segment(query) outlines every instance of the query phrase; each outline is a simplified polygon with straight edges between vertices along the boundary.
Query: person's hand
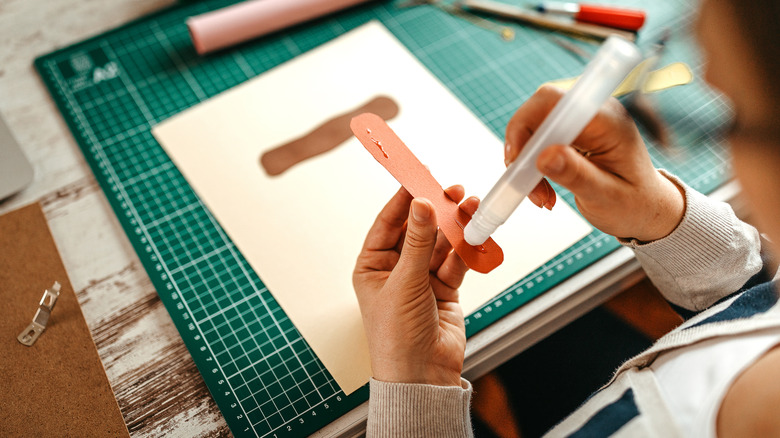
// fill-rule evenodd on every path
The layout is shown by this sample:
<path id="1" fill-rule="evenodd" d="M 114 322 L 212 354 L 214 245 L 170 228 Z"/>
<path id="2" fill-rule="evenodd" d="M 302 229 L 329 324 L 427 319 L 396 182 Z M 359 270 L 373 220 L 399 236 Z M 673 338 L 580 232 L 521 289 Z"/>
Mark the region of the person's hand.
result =
<path id="1" fill-rule="evenodd" d="M 602 231 L 617 237 L 649 241 L 665 237 L 677 227 L 685 211 L 685 203 L 682 189 L 655 169 L 636 126 L 622 105 L 613 98 L 605 104 L 572 145 L 554 145 L 541 152 L 536 165 L 542 173 L 574 194 L 578 209 L 589 222 Z M 560 90 L 550 86 L 541 88 L 519 108 L 507 125 L 505 161 L 509 163 L 517 157 L 525 144 L 564 93 Z M 555 193 L 539 185 L 529 197 L 536 204 L 550 205 L 555 203 Z"/>
<path id="2" fill-rule="evenodd" d="M 430 201 L 421 198 L 415 199 L 402 187 L 379 214 L 367 236 L 353 274 L 353 283 L 360 306 L 369 347 L 373 377 L 378 380 L 389 382 L 422 383 L 446 386 L 460 386 L 466 341 L 463 313 L 458 300 L 458 289 L 468 268 L 438 228 L 435 211 Z M 453 186 L 444 192 L 457 203 L 465 196 L 462 186 Z M 460 207 L 469 214 L 473 214 L 478 204 L 477 198 L 469 198 Z"/>

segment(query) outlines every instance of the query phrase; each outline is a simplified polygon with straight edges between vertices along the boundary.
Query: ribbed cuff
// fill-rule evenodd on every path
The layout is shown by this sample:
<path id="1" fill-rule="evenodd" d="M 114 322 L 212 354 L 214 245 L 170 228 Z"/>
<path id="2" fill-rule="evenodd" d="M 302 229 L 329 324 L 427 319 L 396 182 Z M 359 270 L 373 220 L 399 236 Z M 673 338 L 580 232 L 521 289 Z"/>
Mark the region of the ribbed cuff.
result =
<path id="1" fill-rule="evenodd" d="M 741 222 L 727 203 L 714 201 L 689 187 L 676 177 L 663 170 L 658 171 L 684 189 L 686 201 L 686 210 L 681 222 L 671 234 L 661 239 L 647 243 L 632 240 L 618 239 L 621 244 L 632 248 L 649 277 L 671 302 L 692 310 L 701 310 L 726 294 L 737 290 L 752 275 L 760 269 L 758 234 L 754 229 Z"/>
<path id="2" fill-rule="evenodd" d="M 395 383 L 378 381 L 371 378 L 370 383 L 370 395 L 367 430 L 367 437 L 473 437 L 470 414 L 470 405 L 472 386 L 467 380 L 461 378 L 461 387 L 451 386 L 439 386 L 423 384 Z"/>
<path id="3" fill-rule="evenodd" d="M 681 276 L 696 274 L 711 267 L 724 254 L 730 250 L 734 232 L 732 219 L 733 213 L 727 204 L 713 202 L 704 195 L 690 188 L 676 177 L 663 170 L 658 171 L 684 189 L 686 201 L 686 210 L 678 227 L 670 234 L 664 238 L 646 243 L 633 240 L 619 239 L 621 243 L 651 258 L 665 266 L 670 275 Z"/>

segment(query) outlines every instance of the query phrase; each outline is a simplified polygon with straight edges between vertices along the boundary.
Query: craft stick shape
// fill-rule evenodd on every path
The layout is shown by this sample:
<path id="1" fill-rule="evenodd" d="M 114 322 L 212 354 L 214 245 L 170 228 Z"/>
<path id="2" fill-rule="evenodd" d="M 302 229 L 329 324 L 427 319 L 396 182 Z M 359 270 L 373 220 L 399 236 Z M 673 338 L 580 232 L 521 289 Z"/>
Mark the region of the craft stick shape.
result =
<path id="1" fill-rule="evenodd" d="M 399 112 L 398 104 L 391 98 L 386 96 L 377 96 L 359 107 L 330 119 L 308 133 L 287 143 L 266 152 L 260 157 L 260 163 L 268 175 L 277 176 L 299 163 L 308 159 L 332 150 L 350 138 L 351 134 L 349 127 L 349 121 L 354 117 L 365 112 L 377 113 L 382 119 L 387 120 L 394 118 Z"/>
<path id="2" fill-rule="evenodd" d="M 463 238 L 463 228 L 472 218 L 446 195 L 443 189 L 430 172 L 408 148 L 380 116 L 368 112 L 353 118 L 350 124 L 352 131 L 371 155 L 391 173 L 415 198 L 422 197 L 431 201 L 436 211 L 439 227 L 452 245 L 454 250 L 472 270 L 482 273 L 488 273 L 502 263 L 504 258 L 502 249 L 491 239 L 479 246 L 471 246 Z"/>

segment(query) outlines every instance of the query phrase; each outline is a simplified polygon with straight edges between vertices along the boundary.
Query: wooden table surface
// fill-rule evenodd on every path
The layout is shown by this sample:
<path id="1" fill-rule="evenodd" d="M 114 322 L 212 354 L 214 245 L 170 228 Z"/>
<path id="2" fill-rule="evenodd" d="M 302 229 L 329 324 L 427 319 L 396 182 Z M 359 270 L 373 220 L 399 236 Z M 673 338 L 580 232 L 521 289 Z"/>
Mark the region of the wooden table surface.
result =
<path id="1" fill-rule="evenodd" d="M 94 0 L 0 0 L 0 112 L 35 169 L 35 180 L 26 190 L 0 204 L 0 214 L 33 202 L 40 201 L 131 435 L 135 437 L 168 435 L 185 436 L 230 436 L 229 430 L 170 318 L 68 129 L 33 67 L 34 58 L 172 4 L 172 0 L 113 0 L 109 2 Z"/>

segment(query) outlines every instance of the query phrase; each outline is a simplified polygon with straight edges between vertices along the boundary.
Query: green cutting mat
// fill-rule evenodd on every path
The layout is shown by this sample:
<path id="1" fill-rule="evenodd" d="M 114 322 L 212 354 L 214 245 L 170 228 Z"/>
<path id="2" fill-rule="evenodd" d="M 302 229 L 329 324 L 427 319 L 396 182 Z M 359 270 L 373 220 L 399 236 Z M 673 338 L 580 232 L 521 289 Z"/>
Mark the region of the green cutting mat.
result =
<path id="1" fill-rule="evenodd" d="M 184 18 L 231 3 L 217 0 L 185 5 L 167 10 L 37 59 L 37 67 L 152 280 L 233 433 L 237 436 L 298 436 L 311 433 L 367 399 L 367 387 L 345 396 L 260 280 L 151 135 L 151 126 L 372 19 L 378 19 L 395 35 L 494 132 L 503 138 L 503 129 L 515 109 L 545 80 L 580 74 L 583 61 L 557 45 L 552 34 L 513 25 L 518 34 L 513 42 L 504 42 L 494 33 L 428 6 L 400 9 L 392 2 L 376 2 L 212 56 L 198 57 L 192 48 L 184 22 Z M 699 190 L 709 192 L 724 181 L 728 173 L 724 152 L 710 132 L 728 116 L 724 103 L 697 84 L 660 93 L 657 97 L 683 148 L 667 155 L 650 148 L 657 165 L 674 171 Z M 615 240 L 596 231 L 466 318 L 469 336 L 618 247 Z M 662 26 L 670 26 L 674 33 L 663 61 L 683 60 L 695 67 L 700 63 L 690 46 L 690 16 L 686 0 L 643 1 L 622 1 L 646 8 L 650 17 L 641 38 L 646 42 L 660 35 Z M 560 189 L 561 195 L 572 204 L 571 195 Z"/>

